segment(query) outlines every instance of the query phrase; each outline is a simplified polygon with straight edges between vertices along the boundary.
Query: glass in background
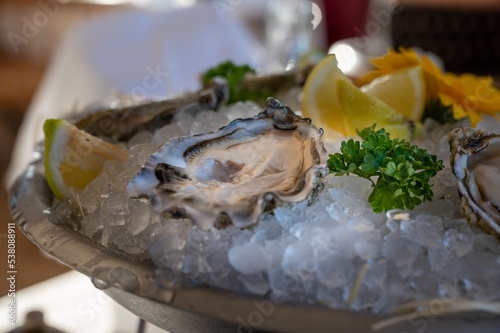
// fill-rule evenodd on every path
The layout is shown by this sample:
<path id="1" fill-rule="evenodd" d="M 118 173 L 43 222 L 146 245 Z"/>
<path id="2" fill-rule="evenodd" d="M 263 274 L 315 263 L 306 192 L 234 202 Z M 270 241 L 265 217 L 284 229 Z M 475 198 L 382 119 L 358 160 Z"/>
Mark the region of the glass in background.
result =
<path id="1" fill-rule="evenodd" d="M 318 26 L 322 19 L 321 7 L 316 3 L 307 1 L 273 0 L 268 3 L 266 14 L 266 34 L 264 43 L 267 53 L 265 72 L 268 73 L 293 70 L 298 66 L 301 58 L 311 50 L 313 36 L 313 32 Z"/>

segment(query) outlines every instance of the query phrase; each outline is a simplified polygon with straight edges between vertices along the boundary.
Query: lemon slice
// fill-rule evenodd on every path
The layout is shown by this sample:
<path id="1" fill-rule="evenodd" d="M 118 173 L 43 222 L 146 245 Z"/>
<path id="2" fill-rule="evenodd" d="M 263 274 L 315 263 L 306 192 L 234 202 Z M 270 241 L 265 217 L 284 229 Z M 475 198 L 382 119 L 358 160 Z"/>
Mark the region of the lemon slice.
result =
<path id="1" fill-rule="evenodd" d="M 127 159 L 128 151 L 120 147 L 104 141 L 85 132 L 79 130 L 73 125 L 61 119 L 47 119 L 43 126 L 45 137 L 45 143 L 44 162 L 46 179 L 55 196 L 61 200 L 67 197 L 73 197 L 72 187 L 82 190 L 89 183 L 101 172 L 105 162 L 109 160 L 115 160 L 124 161 Z"/>
<path id="2" fill-rule="evenodd" d="M 391 138 L 395 138 L 404 139 L 408 141 L 412 138 L 415 130 L 413 122 L 409 121 L 406 117 L 375 97 L 369 95 L 363 92 L 352 83 L 339 79 L 336 85 L 339 103 L 343 110 L 346 135 L 352 136 L 357 135 L 356 129 L 361 130 L 376 123 L 376 130 L 383 128 L 389 133 Z"/>
<path id="3" fill-rule="evenodd" d="M 336 89 L 337 81 L 341 80 L 350 81 L 338 67 L 338 63 L 334 54 L 328 55 L 313 68 L 305 83 L 302 100 L 302 109 L 304 116 L 312 119 L 313 124 L 324 129 L 325 135 L 336 136 L 332 131 L 345 135 L 346 132 L 343 119 L 343 112 L 338 100 Z"/>
<path id="4" fill-rule="evenodd" d="M 425 93 L 426 89 L 422 66 L 419 65 L 414 67 L 404 69 L 379 77 L 370 83 L 361 88 L 362 91 L 381 100 L 396 110 L 404 115 L 409 119 L 416 121 L 420 121 L 424 112 L 425 102 Z"/>

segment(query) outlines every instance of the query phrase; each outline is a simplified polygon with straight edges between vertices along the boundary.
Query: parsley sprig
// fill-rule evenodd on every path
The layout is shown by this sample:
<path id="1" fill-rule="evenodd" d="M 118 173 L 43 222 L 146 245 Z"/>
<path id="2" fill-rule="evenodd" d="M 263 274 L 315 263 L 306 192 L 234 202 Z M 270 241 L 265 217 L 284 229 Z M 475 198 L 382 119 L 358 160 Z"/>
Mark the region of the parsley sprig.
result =
<path id="1" fill-rule="evenodd" d="M 210 69 L 203 75 L 202 81 L 205 86 L 213 77 L 220 76 L 226 78 L 229 86 L 229 97 L 228 104 L 232 104 L 238 101 L 252 100 L 258 102 L 262 102 L 271 95 L 270 92 L 257 90 L 246 89 L 243 84 L 245 77 L 248 73 L 255 74 L 255 70 L 247 65 L 238 66 L 230 61 L 226 61 Z"/>
<path id="2" fill-rule="evenodd" d="M 372 181 L 373 190 L 368 199 L 375 213 L 397 208 L 402 209 L 407 208 L 411 210 L 426 200 L 431 201 L 433 194 L 429 180 L 434 176 L 444 167 L 441 161 L 434 155 L 429 154 L 426 149 L 420 149 L 415 145 L 411 146 L 408 141 L 390 138 L 383 128 L 375 132 L 375 125 L 357 132 L 363 142 L 351 140 L 341 142 L 341 153 L 329 154 L 328 166 L 331 172 L 338 176 L 353 174 Z M 372 177 L 378 177 L 375 181 Z"/>

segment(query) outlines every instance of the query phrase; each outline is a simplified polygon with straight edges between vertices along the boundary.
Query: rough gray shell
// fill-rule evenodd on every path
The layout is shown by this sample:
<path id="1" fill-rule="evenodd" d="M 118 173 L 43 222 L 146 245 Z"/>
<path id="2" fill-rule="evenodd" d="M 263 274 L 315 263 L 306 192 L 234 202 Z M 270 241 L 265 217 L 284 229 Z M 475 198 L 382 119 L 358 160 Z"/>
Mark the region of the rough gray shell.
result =
<path id="1" fill-rule="evenodd" d="M 470 223 L 477 225 L 487 232 L 500 234 L 500 139 L 500 135 L 496 133 L 479 129 L 467 128 L 457 128 L 450 133 L 450 164 L 458 182 L 458 188 L 461 199 L 461 205 L 462 211 Z"/>

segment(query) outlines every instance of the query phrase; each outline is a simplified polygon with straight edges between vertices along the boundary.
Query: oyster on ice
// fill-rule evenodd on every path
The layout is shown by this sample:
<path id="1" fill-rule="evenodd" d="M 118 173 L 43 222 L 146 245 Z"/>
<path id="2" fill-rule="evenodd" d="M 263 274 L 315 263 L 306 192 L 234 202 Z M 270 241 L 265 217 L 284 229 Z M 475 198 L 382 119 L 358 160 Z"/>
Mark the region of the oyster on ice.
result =
<path id="1" fill-rule="evenodd" d="M 500 235 L 500 135 L 496 133 L 479 129 L 465 128 L 457 128 L 450 133 L 450 147 L 451 151 L 450 160 L 450 164 L 455 175 L 458 181 L 458 188 L 461 199 L 461 205 L 462 211 L 470 223 L 477 225 L 487 232 L 493 231 Z"/>
<path id="2" fill-rule="evenodd" d="M 326 164 L 327 154 L 321 137 L 323 132 L 312 125 L 310 120 L 296 115 L 288 108 L 275 99 L 269 97 L 262 112 L 252 118 L 235 120 L 217 131 L 212 133 L 175 138 L 169 141 L 147 160 L 139 173 L 128 185 L 128 192 L 135 197 L 148 196 L 153 208 L 160 213 L 179 212 L 190 217 L 199 226 L 204 229 L 211 227 L 215 222 L 224 223 L 229 220 L 236 226 L 245 227 L 256 223 L 262 213 L 280 203 L 301 201 L 310 198 L 320 184 L 320 180 L 327 172 Z"/>

